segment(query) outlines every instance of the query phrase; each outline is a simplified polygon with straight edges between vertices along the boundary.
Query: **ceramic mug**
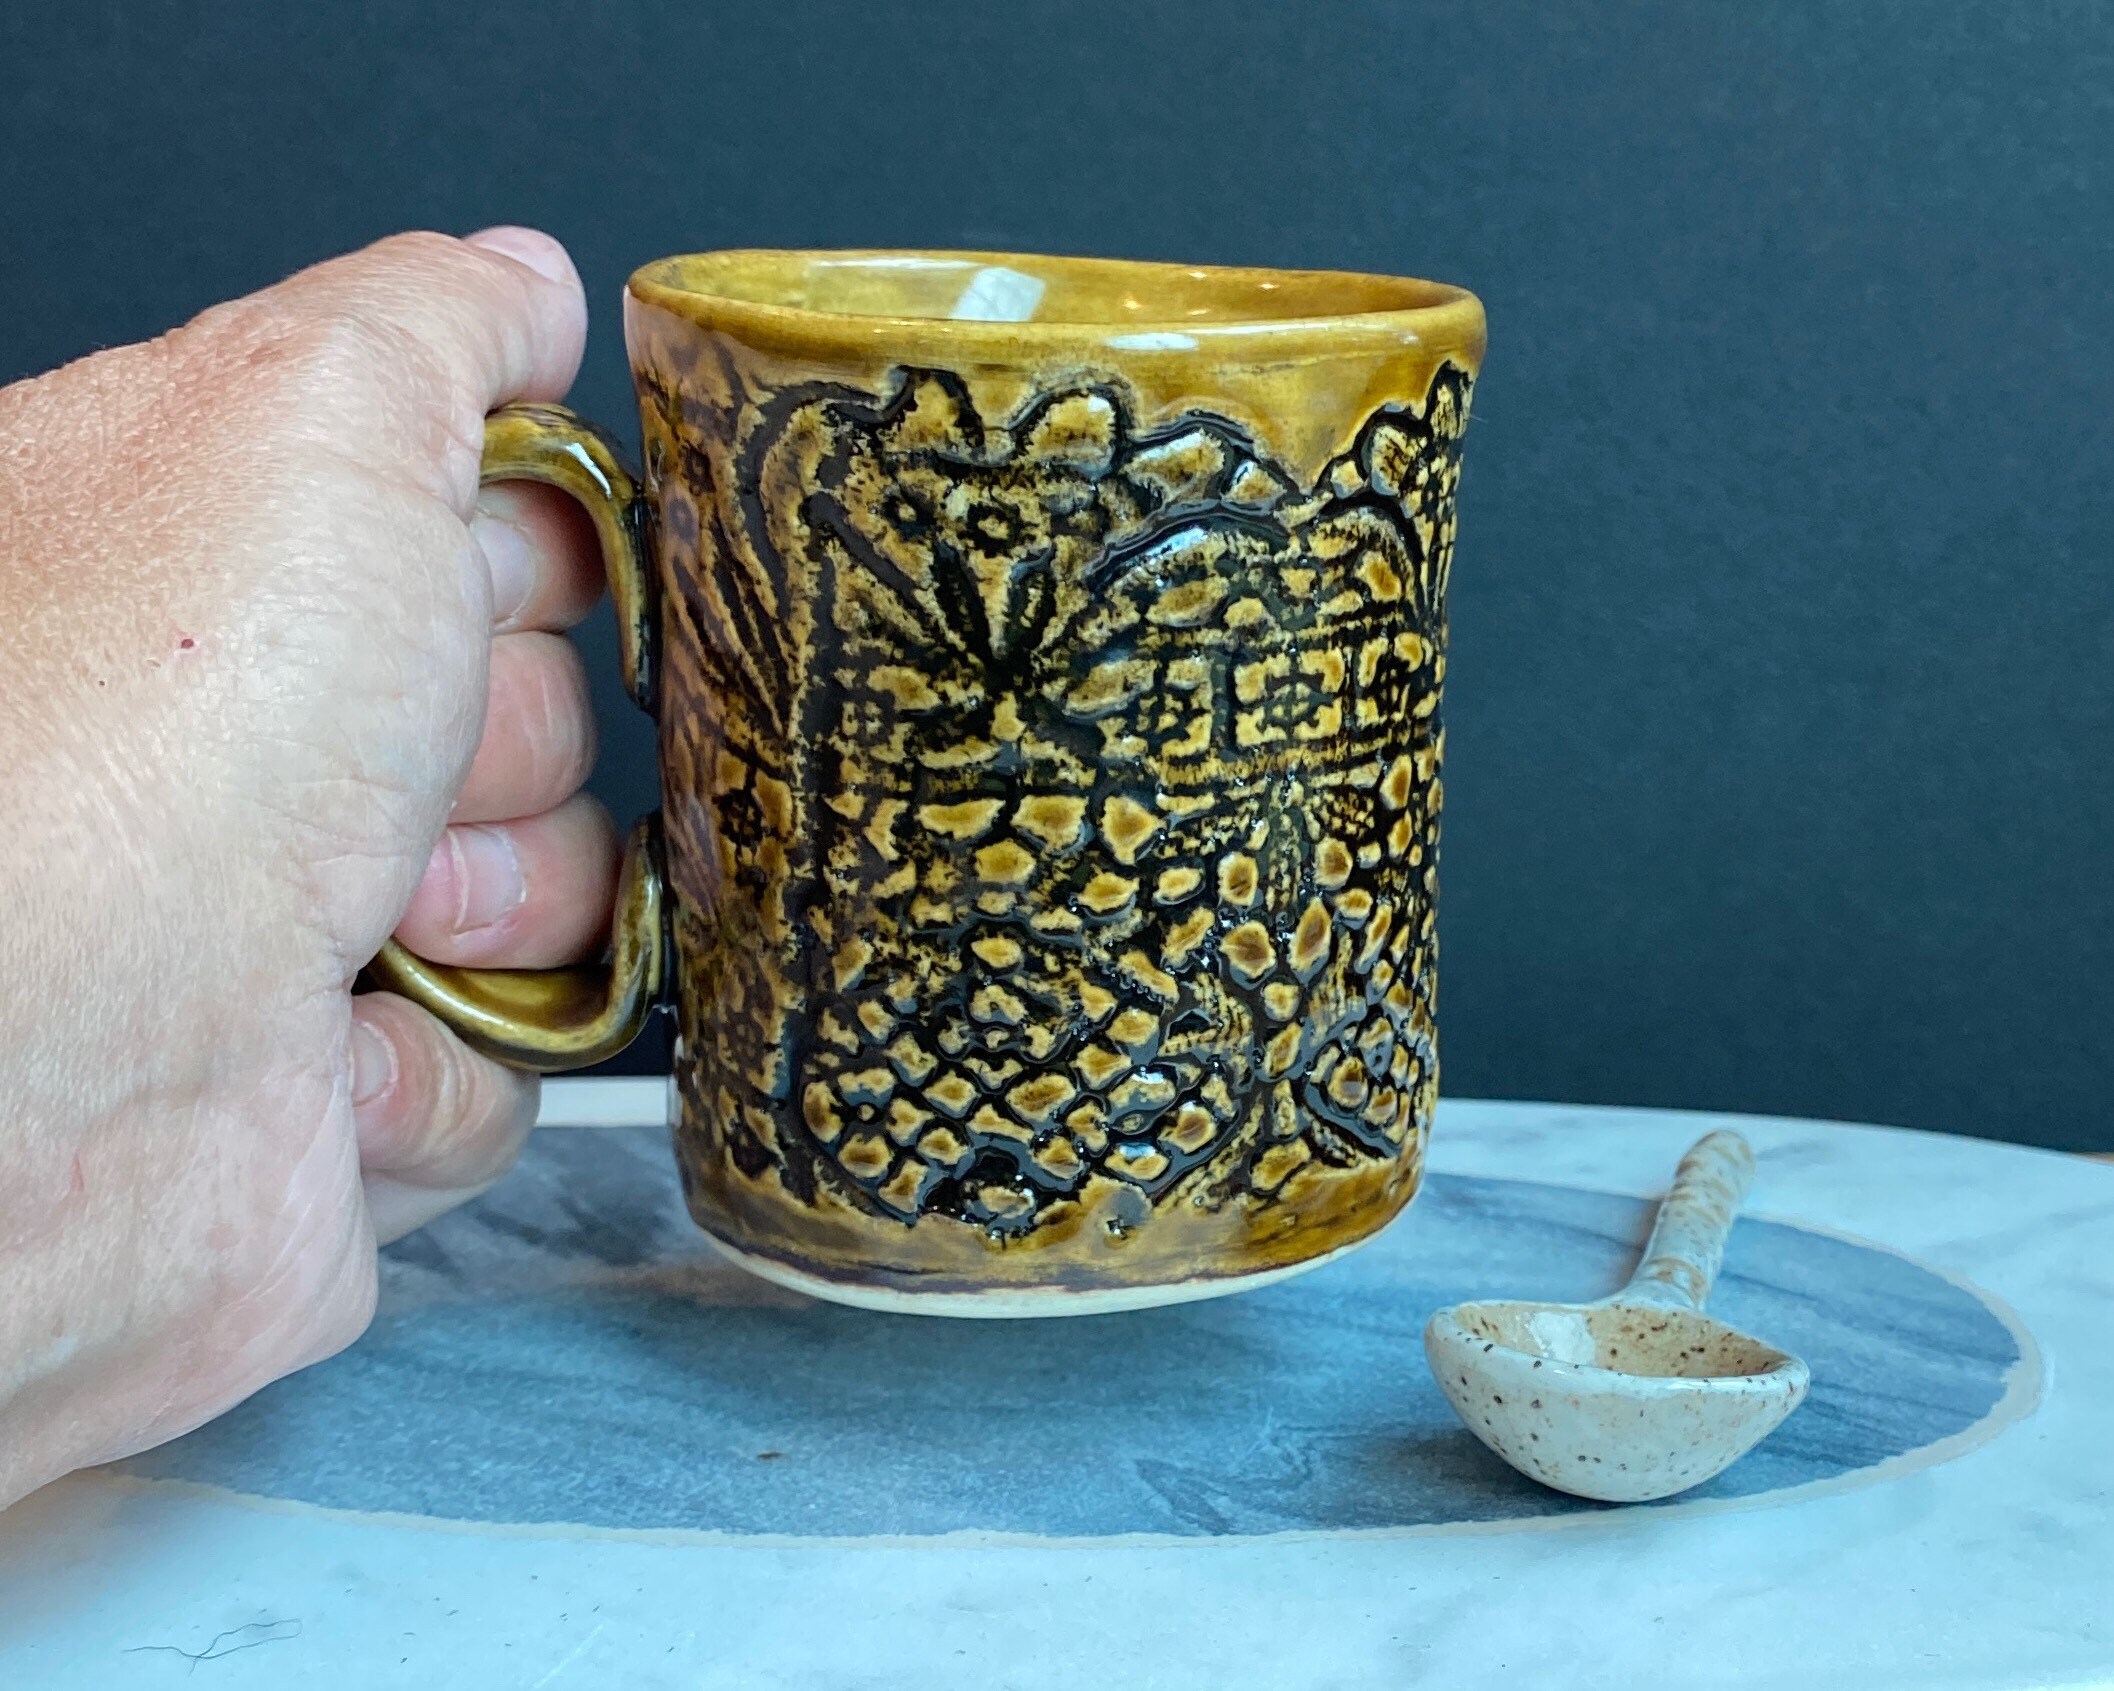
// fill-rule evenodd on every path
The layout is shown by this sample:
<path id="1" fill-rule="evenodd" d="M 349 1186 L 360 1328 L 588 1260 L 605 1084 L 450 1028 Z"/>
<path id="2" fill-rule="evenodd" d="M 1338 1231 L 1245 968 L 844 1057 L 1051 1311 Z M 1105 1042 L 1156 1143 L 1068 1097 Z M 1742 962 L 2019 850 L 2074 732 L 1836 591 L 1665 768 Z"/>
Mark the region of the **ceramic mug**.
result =
<path id="1" fill-rule="evenodd" d="M 550 481 L 584 503 L 602 539 L 631 695 L 658 718 L 663 809 L 630 842 L 606 968 L 511 972 L 440 968 L 390 945 L 372 972 L 502 1061 L 551 1072 L 613 1055 L 664 1000 L 678 1015 L 676 1152 L 690 1211 L 718 1246 L 768 1278 L 838 1301 L 949 1314 L 1065 1313 L 1146 1305 L 1247 1288 L 1314 1265 L 1374 1234 L 1415 1192 L 1437 1084 L 1434 915 L 1447 585 L 1461 444 L 1485 332 L 1480 304 L 1460 288 L 1381 276 L 956 253 L 742 251 L 665 259 L 632 276 L 624 319 L 644 427 L 643 485 L 598 431 L 558 407 L 508 407 L 488 423 L 484 477 Z"/>

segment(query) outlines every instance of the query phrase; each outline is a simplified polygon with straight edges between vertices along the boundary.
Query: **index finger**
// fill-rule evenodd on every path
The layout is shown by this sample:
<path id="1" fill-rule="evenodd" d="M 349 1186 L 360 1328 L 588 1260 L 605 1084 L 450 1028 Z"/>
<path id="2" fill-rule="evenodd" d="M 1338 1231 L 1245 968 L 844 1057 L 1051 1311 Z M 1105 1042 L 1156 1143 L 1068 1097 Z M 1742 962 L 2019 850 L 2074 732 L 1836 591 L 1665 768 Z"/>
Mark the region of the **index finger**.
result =
<path id="1" fill-rule="evenodd" d="M 402 234 L 311 268 L 224 311 L 253 329 L 261 344 L 290 350 L 311 391 L 320 380 L 336 397 L 317 418 L 339 449 L 374 462 L 445 464 L 446 493 L 467 514 L 485 415 L 509 401 L 562 399 L 578 369 L 586 334 L 586 307 L 578 275 L 558 241 L 534 231 L 505 226 L 460 239 L 433 233 Z"/>

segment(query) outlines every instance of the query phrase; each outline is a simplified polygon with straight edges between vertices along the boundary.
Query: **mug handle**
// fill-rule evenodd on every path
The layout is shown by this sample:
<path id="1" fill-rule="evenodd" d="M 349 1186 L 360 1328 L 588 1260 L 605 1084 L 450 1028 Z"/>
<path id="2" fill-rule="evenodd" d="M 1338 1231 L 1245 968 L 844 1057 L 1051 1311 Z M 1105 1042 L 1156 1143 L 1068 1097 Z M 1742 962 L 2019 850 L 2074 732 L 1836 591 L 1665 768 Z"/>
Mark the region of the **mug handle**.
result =
<path id="1" fill-rule="evenodd" d="M 631 1043 L 661 1000 L 667 975 L 666 878 L 657 816 L 648 816 L 633 830 L 625 850 L 615 907 L 610 960 L 606 965 L 535 970 L 492 970 L 443 966 L 417 957 L 391 938 L 365 971 L 365 983 L 417 1002 L 475 1049 L 509 1066 L 545 1074 L 583 1067 L 611 1058 Z M 522 480 L 544 483 L 572 495 L 586 510 L 598 536 L 617 620 L 623 681 L 632 700 L 651 715 L 656 685 L 648 506 L 610 437 L 563 406 L 515 403 L 487 418 L 481 468 L 482 482 Z"/>

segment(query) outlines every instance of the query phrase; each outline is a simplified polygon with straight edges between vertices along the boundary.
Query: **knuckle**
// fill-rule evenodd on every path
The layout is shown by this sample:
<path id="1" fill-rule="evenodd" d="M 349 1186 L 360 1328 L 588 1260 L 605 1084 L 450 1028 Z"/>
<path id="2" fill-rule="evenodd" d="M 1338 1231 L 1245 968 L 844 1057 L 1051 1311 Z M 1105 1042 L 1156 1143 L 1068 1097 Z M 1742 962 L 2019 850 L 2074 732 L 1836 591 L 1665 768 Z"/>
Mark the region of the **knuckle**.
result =
<path id="1" fill-rule="evenodd" d="M 392 351 L 371 321 L 353 310 L 317 311 L 310 306 L 261 297 L 218 308 L 178 333 L 205 343 L 216 362 L 272 390 L 291 385 L 310 395 L 341 401 L 377 388 Z"/>
<path id="2" fill-rule="evenodd" d="M 440 1038 L 446 1052 L 424 1143 L 417 1159 L 417 1176 L 421 1184 L 449 1187 L 480 1186 L 497 1177 L 509 1165 L 534 1113 L 534 1083 L 498 1066 L 445 1033 Z"/>
<path id="3" fill-rule="evenodd" d="M 345 311 L 310 318 L 286 336 L 283 348 L 284 361 L 309 385 L 337 392 L 376 384 L 392 351 L 372 321 L 360 312 Z"/>
<path id="4" fill-rule="evenodd" d="M 583 791 L 575 794 L 565 803 L 582 839 L 586 857 L 598 867 L 607 866 L 612 878 L 620 848 L 620 831 L 608 806 L 592 794 Z"/>
<path id="5" fill-rule="evenodd" d="M 210 307 L 164 339 L 176 350 L 198 349 L 216 367 L 234 366 L 258 374 L 282 372 L 331 392 L 374 386 L 406 373 L 427 386 L 445 381 L 444 357 L 412 325 L 419 320 L 444 320 L 448 314 L 437 302 L 452 296 L 491 288 L 494 266 L 481 254 L 454 237 L 430 231 L 412 231 L 386 237 L 359 252 L 245 297 Z"/>
<path id="6" fill-rule="evenodd" d="M 451 236 L 433 230 L 410 230 L 392 234 L 377 241 L 368 250 L 376 261 L 416 268 L 435 268 L 461 264 L 468 254 L 464 243 Z"/>
<path id="7" fill-rule="evenodd" d="M 378 1261 L 373 1250 L 359 1249 L 345 1252 L 338 1274 L 327 1284 L 307 1328 L 308 1343 L 296 1366 L 304 1366 L 340 1352 L 363 1335 L 373 1320 L 378 1301 Z"/>
<path id="8" fill-rule="evenodd" d="M 380 997 L 365 1001 L 367 1014 L 391 1046 L 395 1065 L 384 1086 L 359 1104 L 359 1127 L 363 1160 L 393 1169 L 418 1157 L 431 1122 L 447 1105 L 446 1093 L 451 1083 L 444 1044 L 449 1036 L 431 1016 L 404 1000 Z"/>
<path id="9" fill-rule="evenodd" d="M 397 926 L 397 937 L 416 951 L 451 935 L 464 898 L 459 852 L 449 834 L 444 832 L 441 846 L 436 849 Z"/>
<path id="10" fill-rule="evenodd" d="M 220 1352 L 244 1373 L 239 1385 L 245 1391 L 343 1348 L 365 1330 L 375 1308 L 377 1267 L 371 1239 L 360 1219 L 356 1160 L 349 1145 L 336 1150 L 318 1147 L 331 1166 L 319 1181 L 296 1180 L 297 1199 L 275 1184 L 272 1193 L 283 1209 L 278 1222 L 224 1263 L 216 1325 Z"/>
<path id="11" fill-rule="evenodd" d="M 495 645 L 495 668 L 486 732 L 495 750 L 518 775 L 519 788 L 539 810 L 551 807 L 577 791 L 592 770 L 597 750 L 597 737 L 585 667 L 576 650 L 563 636 L 537 633 L 508 636 Z"/>
<path id="12" fill-rule="evenodd" d="M 429 231 L 413 231 L 387 237 L 370 250 L 378 268 L 387 275 L 392 292 L 410 295 L 425 303 L 470 296 L 486 298 L 495 287 L 505 288 L 511 279 L 492 257 L 454 237 Z"/>
<path id="13" fill-rule="evenodd" d="M 427 231 L 414 231 L 388 237 L 369 250 L 378 268 L 387 276 L 391 293 L 412 298 L 437 321 L 455 318 L 459 330 L 464 313 L 483 324 L 494 306 L 516 303 L 521 292 L 519 279 L 505 262 L 454 237 Z"/>
<path id="14" fill-rule="evenodd" d="M 457 1132 L 467 1104 L 471 1082 L 466 1070 L 469 1053 L 445 1028 L 428 1016 L 421 1026 L 419 1063 L 421 1086 L 412 1120 L 407 1123 L 411 1141 L 406 1147 L 405 1163 L 415 1165 L 435 1161 L 446 1153 L 450 1139 Z"/>
<path id="15" fill-rule="evenodd" d="M 556 795 L 569 795 L 583 784 L 593 768 L 597 750 L 597 738 L 583 663 L 570 643 L 553 636 L 555 648 L 547 662 L 538 665 L 537 740 L 543 760 L 543 790 Z"/>
<path id="16" fill-rule="evenodd" d="M 289 313 L 272 292 L 265 292 L 212 305 L 162 337 L 159 343 L 176 351 L 206 346 L 220 351 L 227 342 L 268 344 L 284 325 Z"/>

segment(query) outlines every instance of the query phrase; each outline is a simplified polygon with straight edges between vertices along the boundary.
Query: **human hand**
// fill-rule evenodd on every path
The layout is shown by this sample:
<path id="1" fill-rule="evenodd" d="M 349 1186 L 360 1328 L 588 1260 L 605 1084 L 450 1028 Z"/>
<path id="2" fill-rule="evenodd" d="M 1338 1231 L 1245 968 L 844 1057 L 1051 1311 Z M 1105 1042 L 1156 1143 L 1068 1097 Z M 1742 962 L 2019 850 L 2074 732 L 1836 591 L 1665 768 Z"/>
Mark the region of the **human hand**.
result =
<path id="1" fill-rule="evenodd" d="M 524 968 L 579 960 L 604 937 L 618 853 L 610 818 L 579 790 L 595 753 L 583 671 L 561 631 L 587 612 L 601 587 L 590 529 L 565 497 L 538 486 L 477 487 L 483 417 L 502 402 L 563 397 L 586 330 L 581 286 L 561 247 L 533 231 L 503 229 L 468 238 L 400 236 L 213 311 L 155 342 L 106 352 L 0 392 L 0 1250 L 0 1505 L 59 1474 L 169 1439 L 358 1336 L 373 1311 L 376 1248 L 496 1179 L 534 1118 L 535 1082 L 476 1055 L 408 1001 L 349 988 L 390 931 L 439 962 Z"/>

